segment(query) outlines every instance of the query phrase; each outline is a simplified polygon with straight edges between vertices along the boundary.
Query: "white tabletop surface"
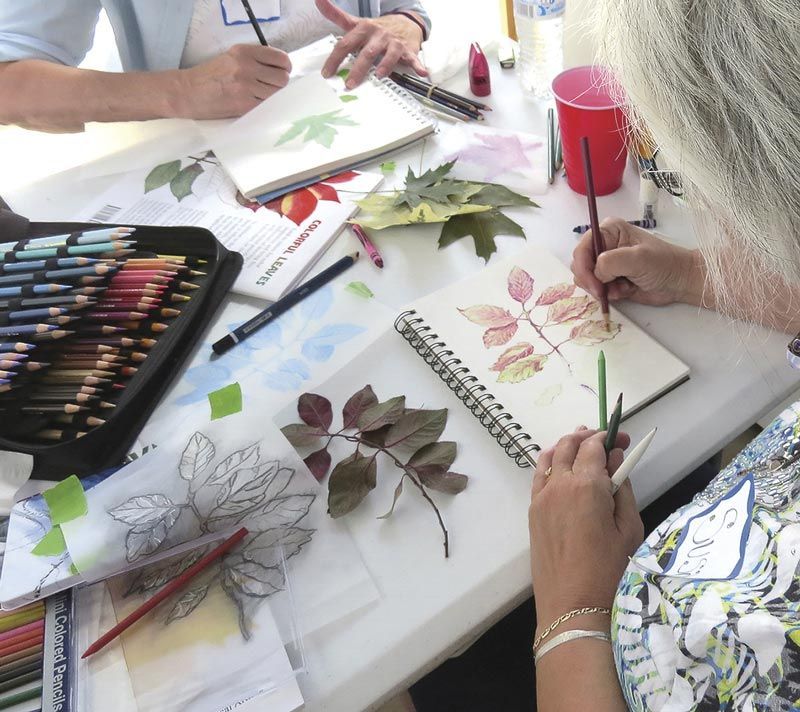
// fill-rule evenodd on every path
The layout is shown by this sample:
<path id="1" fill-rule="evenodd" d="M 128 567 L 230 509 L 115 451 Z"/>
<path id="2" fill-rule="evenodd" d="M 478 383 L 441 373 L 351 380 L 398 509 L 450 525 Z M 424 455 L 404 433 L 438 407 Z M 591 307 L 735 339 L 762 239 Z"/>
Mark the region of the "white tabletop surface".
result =
<path id="1" fill-rule="evenodd" d="M 353 513 L 351 528 L 366 565 L 381 594 L 381 601 L 305 641 L 309 672 L 300 680 L 308 711 L 350 712 L 374 707 L 414 681 L 465 645 L 530 594 L 526 515 L 530 473 L 515 470 L 510 475 L 491 478 L 491 509 L 476 486 L 442 507 L 457 543 L 449 560 L 442 559 L 437 530 L 430 527 L 430 513 L 422 507 L 406 507 L 392 519 L 393 534 L 384 536 L 370 511 Z M 691 380 L 629 420 L 624 427 L 635 441 L 657 424 L 660 433 L 632 479 L 641 506 L 651 502 L 796 388 L 799 375 L 788 366 L 784 354 L 787 336 L 755 329 L 688 306 L 652 308 L 626 303 L 622 311 L 691 366 Z M 482 268 L 467 239 L 438 253 L 434 246 L 438 227 L 421 227 L 377 236 L 387 267 L 380 274 L 364 259 L 353 268 L 350 279 L 366 279 L 382 300 L 395 308 Z M 29 187 L 13 189 L 15 162 L 4 161 L 0 169 L 2 194 L 16 210 L 36 220 L 59 220 L 73 215 L 79 205 L 106 184 L 107 177 L 89 177 L 98 170 L 74 169 Z M 510 212 L 525 227 L 528 243 L 544 245 L 568 264 L 576 240 L 570 228 L 587 220 L 585 197 L 573 193 L 560 176 L 547 194 L 537 198 L 543 209 Z M 493 106 L 487 125 L 544 134 L 543 107 L 522 98 L 513 72 L 502 72 L 493 64 Z M 637 217 L 638 177 L 629 168 L 622 189 L 599 200 L 600 216 Z M 662 198 L 658 229 L 675 241 L 689 246 L 694 242 L 686 215 L 666 197 Z M 180 147 L 185 135 L 161 121 L 166 138 L 155 142 L 153 126 L 123 126 L 124 144 L 135 143 L 139 130 L 149 146 Z M 499 256 L 510 255 L 526 246 L 519 238 L 499 238 Z M 340 240 L 323 259 L 323 267 L 353 248 L 349 240 Z M 0 148 L 15 134 L 0 130 Z M 128 161 L 117 157 L 105 165 L 119 167 Z M 103 142 L 111 140 L 108 126 L 99 133 Z M 29 164 L 20 172 L 29 180 L 34 172 Z M 47 136 L 48 150 L 57 150 L 58 142 Z M 55 170 L 42 163 L 40 177 Z M 58 169 L 75 162 L 54 160 Z"/>

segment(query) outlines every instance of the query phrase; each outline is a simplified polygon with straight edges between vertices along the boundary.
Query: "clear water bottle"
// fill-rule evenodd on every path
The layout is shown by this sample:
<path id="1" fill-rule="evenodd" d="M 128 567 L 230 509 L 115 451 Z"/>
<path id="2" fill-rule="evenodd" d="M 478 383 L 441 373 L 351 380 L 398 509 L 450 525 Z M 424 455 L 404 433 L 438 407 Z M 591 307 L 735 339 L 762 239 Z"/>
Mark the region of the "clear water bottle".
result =
<path id="1" fill-rule="evenodd" d="M 566 0 L 514 0 L 514 14 L 519 46 L 519 55 L 517 63 L 518 72 L 523 89 L 530 94 L 538 98 L 548 98 L 552 96 L 551 85 L 553 78 L 563 70 L 563 51 L 562 46 L 563 22 Z"/>

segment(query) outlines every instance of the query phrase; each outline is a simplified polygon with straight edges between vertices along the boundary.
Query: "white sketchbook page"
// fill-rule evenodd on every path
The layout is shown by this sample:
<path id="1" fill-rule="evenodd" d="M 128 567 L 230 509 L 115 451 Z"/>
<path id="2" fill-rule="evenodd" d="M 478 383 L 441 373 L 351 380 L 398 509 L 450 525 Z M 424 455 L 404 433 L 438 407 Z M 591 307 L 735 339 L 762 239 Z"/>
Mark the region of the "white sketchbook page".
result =
<path id="1" fill-rule="evenodd" d="M 353 90 L 345 90 L 343 78 L 336 76 L 328 80 L 315 73 L 292 79 L 288 85 L 239 119 L 224 126 L 206 127 L 209 143 L 235 183 L 245 195 L 254 196 L 311 177 L 333 171 L 340 166 L 353 163 L 432 132 L 433 124 L 372 77 Z M 329 148 L 316 140 L 306 140 L 306 131 L 299 131 L 292 139 L 284 140 L 296 122 L 326 114 L 331 115 L 327 141 Z"/>
<path id="2" fill-rule="evenodd" d="M 192 155 L 164 162 L 161 167 L 178 161 L 182 171 L 198 171 L 189 186 L 189 191 L 177 189 L 180 199 L 176 195 L 170 182 L 148 190 L 147 176 L 158 167 L 154 165 L 121 175 L 106 191 L 80 210 L 74 219 L 129 224 L 173 226 L 192 225 L 209 229 L 227 248 L 241 253 L 245 261 L 231 291 L 274 302 L 299 282 L 325 251 L 357 209 L 354 201 L 375 189 L 382 180 L 381 174 L 357 173 L 349 180 L 310 187 L 281 203 L 282 214 L 256 203 L 244 206 L 235 186 L 212 153 L 202 151 Z"/>
<path id="3" fill-rule="evenodd" d="M 496 398 L 532 438 L 543 447 L 549 447 L 560 437 L 582 424 L 595 428 L 598 421 L 597 378 L 597 357 L 601 348 L 606 355 L 608 406 L 609 414 L 620 392 L 624 392 L 623 413 L 632 413 L 688 376 L 688 367 L 618 311 L 611 309 L 611 319 L 622 327 L 614 338 L 592 345 L 582 345 L 568 340 L 572 331 L 583 319 L 543 329 L 545 334 L 564 356 L 550 352 L 541 371 L 520 382 L 498 382 L 499 372 L 490 370 L 506 350 L 520 344 L 531 344 L 535 354 L 547 354 L 551 349 L 527 323 L 520 322 L 516 332 L 502 344 L 486 347 L 482 339 L 487 327 L 471 322 L 458 311 L 482 304 L 498 307 L 517 317 L 524 308 L 509 295 L 508 276 L 515 265 L 533 277 L 533 296 L 526 304 L 535 323 L 542 324 L 550 307 L 532 307 L 541 291 L 556 284 L 572 284 L 572 274 L 551 253 L 533 246 L 510 259 L 499 261 L 469 278 L 417 301 L 411 305 L 446 345 Z M 599 320 L 601 316 L 597 305 L 588 320 Z M 580 298 L 586 294 L 576 289 L 571 297 Z"/>

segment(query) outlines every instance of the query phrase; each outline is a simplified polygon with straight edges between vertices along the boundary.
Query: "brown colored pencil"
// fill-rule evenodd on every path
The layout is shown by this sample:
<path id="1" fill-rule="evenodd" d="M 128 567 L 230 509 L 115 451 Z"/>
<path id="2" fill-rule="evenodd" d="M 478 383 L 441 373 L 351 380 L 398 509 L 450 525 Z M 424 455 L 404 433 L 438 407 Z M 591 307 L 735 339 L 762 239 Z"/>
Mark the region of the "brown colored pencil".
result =
<path id="1" fill-rule="evenodd" d="M 84 412 L 88 412 L 90 409 L 86 407 L 68 403 L 63 405 L 51 405 L 23 406 L 20 410 L 24 413 L 36 414 L 57 413 L 62 413 L 71 414 Z"/>
<path id="2" fill-rule="evenodd" d="M 598 216 L 589 145 L 589 138 L 584 136 L 580 141 L 588 203 L 590 224 L 592 232 L 592 242 L 595 264 L 605 248 L 605 242 L 601 230 Z M 610 313 L 608 299 L 608 286 L 603 282 L 601 286 L 600 303 L 604 321 L 608 330 L 610 322 Z"/>
<path id="3" fill-rule="evenodd" d="M 128 321 L 119 322 L 129 331 L 136 331 L 158 333 L 166 331 L 169 327 L 167 324 L 156 322 Z"/>
<path id="4" fill-rule="evenodd" d="M 80 431 L 68 429 L 58 429 L 51 428 L 38 431 L 34 436 L 38 439 L 63 442 L 77 439 L 86 435 L 86 431 Z"/>
<path id="5" fill-rule="evenodd" d="M 74 415 L 60 414 L 51 419 L 56 423 L 76 426 L 97 427 L 106 423 L 106 421 L 95 416 L 91 415 L 76 414 Z"/>

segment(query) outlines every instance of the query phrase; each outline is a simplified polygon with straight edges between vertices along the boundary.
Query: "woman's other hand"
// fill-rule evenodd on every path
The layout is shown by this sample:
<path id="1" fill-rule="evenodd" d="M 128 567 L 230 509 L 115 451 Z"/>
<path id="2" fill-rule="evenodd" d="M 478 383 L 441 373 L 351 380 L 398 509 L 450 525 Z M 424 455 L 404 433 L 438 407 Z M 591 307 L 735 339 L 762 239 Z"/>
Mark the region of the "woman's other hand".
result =
<path id="1" fill-rule="evenodd" d="M 607 460 L 604 448 L 605 432 L 580 429 L 558 440 L 557 446 L 540 454 L 533 482 L 529 521 L 534 596 L 540 630 L 565 613 L 581 607 L 611 607 L 620 580 L 629 559 L 643 539 L 643 526 L 629 480 L 613 496 L 610 477 L 623 460 L 623 451 L 631 440 L 621 432 Z"/>
<path id="2" fill-rule="evenodd" d="M 418 75 L 427 76 L 427 71 L 418 56 L 422 40 L 422 31 L 414 22 L 402 15 L 391 14 L 376 18 L 360 18 L 344 12 L 329 0 L 316 0 L 316 5 L 322 15 L 346 32 L 337 43 L 322 70 L 323 77 L 331 77 L 350 53 L 357 55 L 346 80 L 346 88 L 352 89 L 363 81 L 375 62 L 380 58 L 376 68 L 376 75 L 380 78 L 387 76 L 401 62 L 409 65 Z"/>
<path id="3" fill-rule="evenodd" d="M 257 45 L 239 44 L 214 58 L 191 68 L 178 71 L 179 87 L 173 99 L 177 104 L 173 115 L 186 118 L 207 119 L 238 117 L 249 111 L 288 84 L 291 67 L 291 62 L 287 54 L 279 49 Z"/>
<path id="4" fill-rule="evenodd" d="M 678 302 L 700 304 L 705 280 L 704 260 L 698 251 L 686 249 L 666 242 L 653 235 L 618 218 L 603 220 L 600 226 L 605 241 L 606 251 L 601 254 L 596 264 L 593 255 L 591 230 L 585 233 L 573 253 L 572 269 L 575 283 L 599 299 L 602 282 L 607 284 L 609 301 L 628 299 L 648 305 L 662 305 Z"/>

